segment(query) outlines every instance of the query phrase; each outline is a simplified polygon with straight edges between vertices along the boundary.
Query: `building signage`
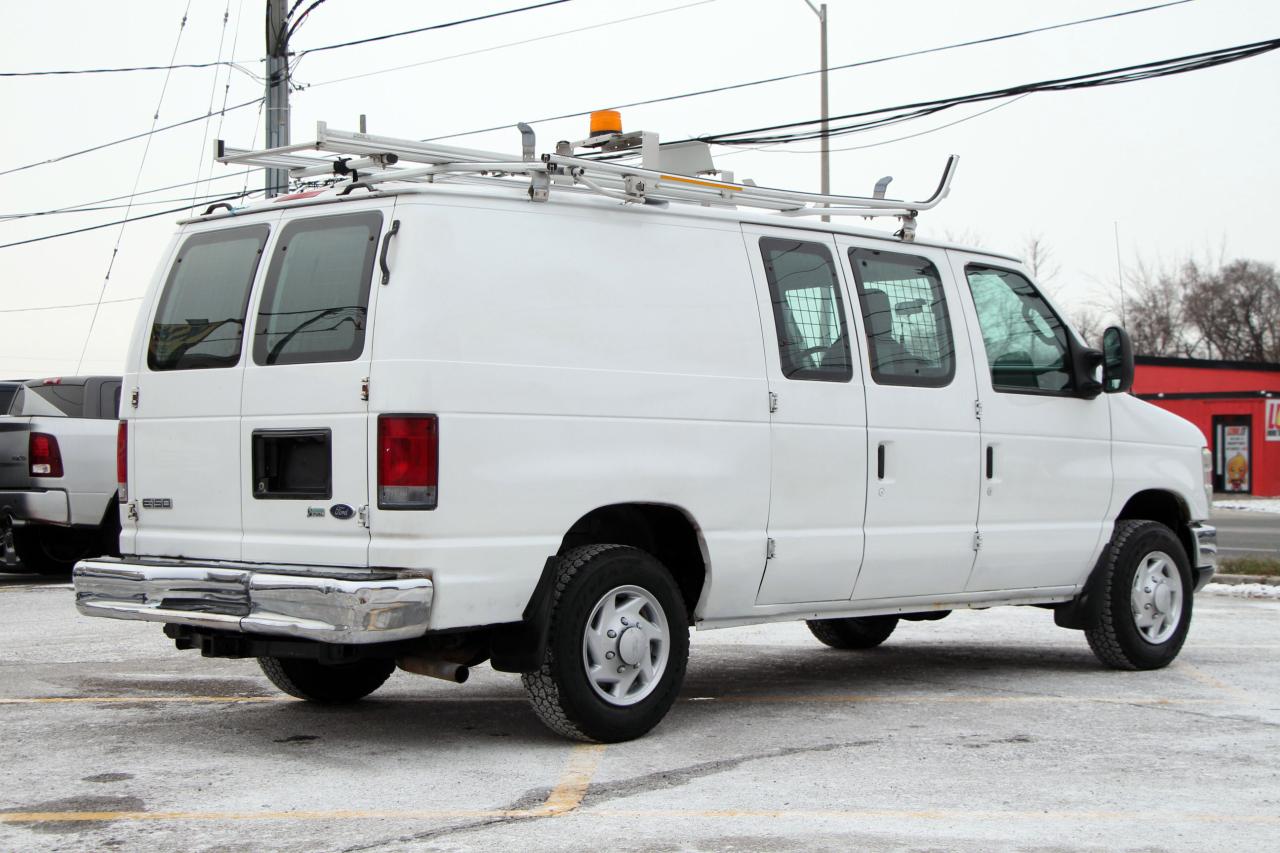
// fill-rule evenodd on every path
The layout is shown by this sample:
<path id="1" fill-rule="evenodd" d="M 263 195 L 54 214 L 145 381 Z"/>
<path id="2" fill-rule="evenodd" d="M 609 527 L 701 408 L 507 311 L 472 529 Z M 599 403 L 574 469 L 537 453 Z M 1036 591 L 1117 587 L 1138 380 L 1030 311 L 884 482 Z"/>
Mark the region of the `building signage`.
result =
<path id="1" fill-rule="evenodd" d="M 1280 442 L 1280 399 L 1269 399 L 1266 404 L 1265 429 L 1265 437 L 1267 441 L 1274 442 Z"/>
<path id="2" fill-rule="evenodd" d="M 1250 492 L 1250 454 L 1249 427 L 1242 425 L 1225 427 L 1223 445 L 1226 464 L 1225 487 L 1227 492 Z"/>

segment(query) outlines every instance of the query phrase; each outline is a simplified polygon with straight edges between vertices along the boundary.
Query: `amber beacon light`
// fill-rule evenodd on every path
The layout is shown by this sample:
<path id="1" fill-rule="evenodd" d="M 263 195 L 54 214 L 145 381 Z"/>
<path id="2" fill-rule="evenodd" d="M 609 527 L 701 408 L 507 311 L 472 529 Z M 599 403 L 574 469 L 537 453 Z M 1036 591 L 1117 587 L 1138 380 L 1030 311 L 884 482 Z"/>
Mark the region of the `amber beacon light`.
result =
<path id="1" fill-rule="evenodd" d="M 599 110 L 591 113 L 590 122 L 590 136 L 596 136 L 608 133 L 622 133 L 622 124 L 620 112 L 613 110 Z"/>

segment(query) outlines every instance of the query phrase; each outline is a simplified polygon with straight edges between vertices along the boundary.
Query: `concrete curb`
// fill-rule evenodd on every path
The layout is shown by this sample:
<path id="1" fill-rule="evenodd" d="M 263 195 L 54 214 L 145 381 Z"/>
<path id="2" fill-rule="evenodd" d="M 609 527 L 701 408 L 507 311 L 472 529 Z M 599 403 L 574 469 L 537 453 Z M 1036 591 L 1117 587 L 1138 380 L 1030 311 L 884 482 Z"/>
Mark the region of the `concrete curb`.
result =
<path id="1" fill-rule="evenodd" d="M 1229 574 L 1215 574 L 1211 579 L 1212 583 L 1232 585 L 1251 584 L 1274 585 L 1280 585 L 1280 576 Z"/>

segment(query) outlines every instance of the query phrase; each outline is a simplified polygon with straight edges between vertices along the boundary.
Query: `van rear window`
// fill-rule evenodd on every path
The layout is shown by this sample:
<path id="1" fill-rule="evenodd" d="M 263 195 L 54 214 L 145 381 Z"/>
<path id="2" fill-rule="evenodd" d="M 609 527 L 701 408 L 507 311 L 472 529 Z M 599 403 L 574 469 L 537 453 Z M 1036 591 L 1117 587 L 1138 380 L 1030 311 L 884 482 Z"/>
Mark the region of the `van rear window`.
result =
<path id="1" fill-rule="evenodd" d="M 159 304 L 148 347 L 148 366 L 155 371 L 231 367 L 239 362 L 249 293 L 269 230 L 265 224 L 194 235 L 184 242 L 169 273 Z"/>
<path id="2" fill-rule="evenodd" d="M 253 347 L 255 364 L 263 365 L 348 361 L 358 358 L 364 349 L 366 313 L 377 237 L 381 229 L 382 215 L 376 211 L 290 221 L 276 243 L 259 305 Z"/>

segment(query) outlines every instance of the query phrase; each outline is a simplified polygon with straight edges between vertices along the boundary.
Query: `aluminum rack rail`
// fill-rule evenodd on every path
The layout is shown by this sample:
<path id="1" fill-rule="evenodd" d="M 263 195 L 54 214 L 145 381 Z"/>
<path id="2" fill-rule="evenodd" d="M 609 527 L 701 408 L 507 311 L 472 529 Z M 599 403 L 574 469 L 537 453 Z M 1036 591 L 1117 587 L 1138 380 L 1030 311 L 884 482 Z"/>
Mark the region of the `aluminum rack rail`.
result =
<path id="1" fill-rule="evenodd" d="M 333 129 L 319 121 L 315 141 L 253 151 L 229 148 L 218 139 L 214 159 L 220 163 L 287 170 L 295 181 L 328 177 L 368 186 L 391 181 L 429 182 L 448 180 L 474 180 L 524 190 L 533 201 L 546 201 L 553 187 L 597 194 L 629 203 L 660 204 L 675 202 L 714 206 L 763 208 L 788 216 L 839 215 L 898 218 L 903 222 L 899 236 L 908 241 L 914 238 L 916 215 L 937 206 L 948 194 L 960 158 L 950 155 L 935 192 L 927 198 L 916 202 L 883 197 L 889 179 L 881 179 L 873 196 L 825 194 L 770 188 L 660 169 L 661 153 L 653 133 L 614 134 L 612 139 L 624 141 L 644 139 L 643 164 L 635 165 L 575 156 L 575 147 L 601 147 L 601 136 L 579 143 L 559 142 L 554 153 L 536 155 L 533 131 L 525 124 L 517 125 L 523 139 L 520 156 Z M 333 159 L 304 156 L 309 150 L 337 156 Z"/>

